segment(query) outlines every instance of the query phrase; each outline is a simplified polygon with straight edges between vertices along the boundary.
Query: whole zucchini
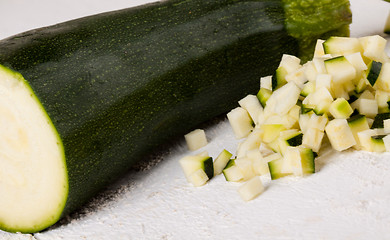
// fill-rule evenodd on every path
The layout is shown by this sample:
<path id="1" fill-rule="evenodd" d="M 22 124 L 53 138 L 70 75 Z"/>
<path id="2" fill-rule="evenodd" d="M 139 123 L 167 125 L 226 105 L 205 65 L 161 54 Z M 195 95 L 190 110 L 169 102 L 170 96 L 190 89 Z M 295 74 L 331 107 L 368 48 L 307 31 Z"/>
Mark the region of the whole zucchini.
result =
<path id="1" fill-rule="evenodd" d="M 279 0 L 168 0 L 129 9 L 101 14 L 23 33 L 0 41 L 0 116 L 2 135 L 0 146 L 0 229 L 12 232 L 37 232 L 50 226 L 67 214 L 79 208 L 105 186 L 127 171 L 131 165 L 143 157 L 160 144 L 179 134 L 183 134 L 201 123 L 231 109 L 241 97 L 249 93 L 258 86 L 260 76 L 272 74 L 276 68 L 283 53 L 298 54 L 304 44 L 334 31 L 346 35 L 351 18 L 348 1 L 316 1 L 315 6 L 310 6 L 309 1 L 285 1 L 300 4 L 296 9 L 319 17 L 324 13 L 328 19 L 336 19 L 330 23 L 322 23 L 320 31 L 307 28 L 310 24 L 299 24 L 290 10 L 288 16 L 301 29 L 286 31 L 285 4 Z"/>

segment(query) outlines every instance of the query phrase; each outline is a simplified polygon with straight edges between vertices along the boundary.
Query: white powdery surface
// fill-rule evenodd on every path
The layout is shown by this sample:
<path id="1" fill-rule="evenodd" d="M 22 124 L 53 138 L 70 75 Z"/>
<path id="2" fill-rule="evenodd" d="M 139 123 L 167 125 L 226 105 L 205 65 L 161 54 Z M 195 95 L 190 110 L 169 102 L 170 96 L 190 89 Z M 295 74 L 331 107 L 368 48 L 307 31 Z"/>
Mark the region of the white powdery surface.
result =
<path id="1" fill-rule="evenodd" d="M 106 239 L 110 237 L 121 239 L 260 239 L 390 239 L 390 212 L 390 153 L 376 154 L 351 150 L 339 153 L 327 148 L 317 160 L 317 173 L 303 178 L 288 177 L 273 181 L 267 176 L 262 177 L 267 190 L 254 201 L 244 202 L 236 192 L 240 184 L 226 182 L 222 175 L 215 177 L 205 186 L 196 188 L 190 185 L 186 180 L 177 161 L 187 153 L 184 143 L 175 147 L 176 151 L 167 155 L 157 166 L 148 170 L 130 174 L 113 188 L 122 189 L 107 193 L 116 195 L 109 200 L 103 200 L 104 206 L 89 209 L 93 211 L 81 214 L 70 221 L 40 234 L 35 234 L 36 239 Z M 234 138 L 226 120 L 225 121 L 205 130 L 212 139 L 208 146 L 198 151 L 207 150 L 211 156 L 215 156 L 225 147 L 232 152 L 238 142 L 225 140 Z"/>

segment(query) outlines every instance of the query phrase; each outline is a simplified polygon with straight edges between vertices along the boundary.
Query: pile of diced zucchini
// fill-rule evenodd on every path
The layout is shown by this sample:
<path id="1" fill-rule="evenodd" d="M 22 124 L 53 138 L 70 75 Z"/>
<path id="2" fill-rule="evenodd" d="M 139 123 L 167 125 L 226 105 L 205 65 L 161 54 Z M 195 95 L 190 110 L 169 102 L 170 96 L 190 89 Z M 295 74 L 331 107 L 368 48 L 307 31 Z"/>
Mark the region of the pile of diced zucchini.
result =
<path id="1" fill-rule="evenodd" d="M 283 55 L 279 67 L 272 76 L 265 76 L 260 79 L 260 89 L 257 95 L 248 95 L 238 102 L 240 106 L 228 112 L 227 117 L 235 135 L 240 141 L 234 156 L 224 149 L 214 162 L 211 157 L 203 155 L 189 156 L 179 160 L 188 180 L 196 186 L 204 185 L 211 177 L 222 173 L 228 182 L 245 182 L 239 190 L 240 195 L 246 200 L 252 199 L 263 192 L 264 188 L 259 176 L 270 174 L 272 180 L 287 176 L 303 176 L 315 173 L 315 158 L 319 155 L 324 138 L 327 138 L 334 149 L 340 151 L 352 148 L 372 152 L 381 152 L 390 151 L 390 58 L 385 54 L 386 40 L 379 35 L 359 38 L 332 37 L 327 40 L 318 40 L 312 60 L 302 64 L 299 58 L 291 55 Z M 187 142 L 198 142 L 197 138 L 187 139 Z"/>

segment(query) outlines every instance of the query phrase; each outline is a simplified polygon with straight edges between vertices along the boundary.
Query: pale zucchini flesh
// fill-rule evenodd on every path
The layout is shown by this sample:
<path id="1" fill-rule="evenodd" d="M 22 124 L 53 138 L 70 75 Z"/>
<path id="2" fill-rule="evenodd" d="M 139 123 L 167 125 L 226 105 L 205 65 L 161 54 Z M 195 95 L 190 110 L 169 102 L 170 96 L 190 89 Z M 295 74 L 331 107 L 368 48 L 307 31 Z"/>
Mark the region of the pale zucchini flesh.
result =
<path id="1" fill-rule="evenodd" d="M 31 232 L 38 228 L 43 229 L 55 223 L 60 217 L 66 202 L 68 191 L 68 184 L 64 150 L 59 136 L 50 119 L 31 89 L 22 76 L 0 65 L 0 127 L 1 131 L 0 148 L 0 228 L 12 232 Z"/>

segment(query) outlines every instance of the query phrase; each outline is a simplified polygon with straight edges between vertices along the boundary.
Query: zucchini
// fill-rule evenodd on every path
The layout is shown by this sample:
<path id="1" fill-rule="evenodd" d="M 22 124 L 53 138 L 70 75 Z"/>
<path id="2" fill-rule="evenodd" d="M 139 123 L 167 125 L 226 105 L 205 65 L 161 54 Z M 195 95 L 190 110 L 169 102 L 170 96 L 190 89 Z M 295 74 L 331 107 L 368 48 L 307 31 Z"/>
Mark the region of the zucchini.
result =
<path id="1" fill-rule="evenodd" d="M 258 76 L 270 75 L 274 72 L 283 53 L 296 55 L 304 46 L 299 44 L 312 37 L 316 39 L 334 30 L 343 35 L 347 35 L 351 15 L 348 1 L 315 1 L 315 7 L 304 5 L 294 8 L 298 15 L 303 11 L 317 16 L 309 23 L 322 28 L 311 35 L 306 23 L 304 27 L 305 37 L 294 37 L 294 28 L 285 27 L 287 19 L 294 19 L 294 10 L 289 9 L 285 16 L 286 3 L 275 0 L 242 1 L 226 0 L 198 1 L 168 0 L 133 8 L 96 15 L 20 34 L 0 41 L 0 56 L 2 88 L 4 93 L 0 111 L 8 113 L 3 115 L 3 125 L 10 129 L 6 136 L 10 138 L 0 149 L 11 161 L 4 161 L 0 187 L 0 229 L 12 232 L 37 232 L 50 226 L 66 215 L 79 208 L 100 190 L 124 173 L 137 161 L 143 158 L 158 145 L 180 134 L 186 133 L 202 122 L 225 112 L 232 108 L 241 97 L 250 93 L 258 83 Z M 23 145 L 11 145 L 18 140 L 25 140 L 31 151 Z M 317 24 L 315 18 L 326 15 L 328 21 Z M 197 184 L 205 179 L 203 173 L 195 175 Z M 19 98 L 13 91 L 21 93 Z"/>

